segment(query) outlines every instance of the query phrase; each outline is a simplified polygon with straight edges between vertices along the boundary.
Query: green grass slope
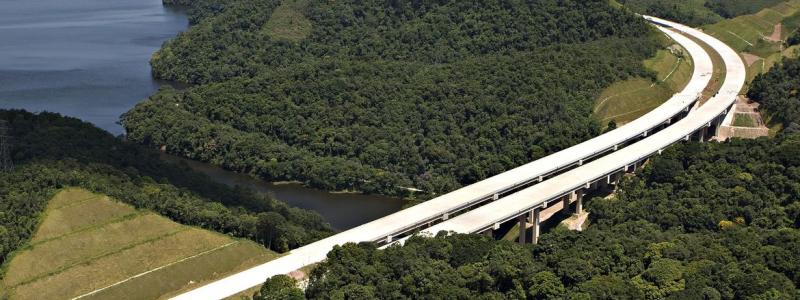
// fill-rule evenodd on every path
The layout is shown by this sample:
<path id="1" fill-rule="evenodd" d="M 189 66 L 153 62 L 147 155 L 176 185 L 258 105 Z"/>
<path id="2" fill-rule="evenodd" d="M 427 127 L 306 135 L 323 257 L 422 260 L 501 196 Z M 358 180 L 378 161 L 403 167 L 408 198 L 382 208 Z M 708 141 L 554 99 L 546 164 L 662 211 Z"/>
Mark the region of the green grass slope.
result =
<path id="1" fill-rule="evenodd" d="M 693 69 L 691 57 L 677 44 L 672 44 L 670 40 L 665 37 L 660 37 L 664 48 L 658 51 L 655 56 L 644 61 L 645 67 L 656 74 L 656 79 L 638 77 L 616 82 L 602 92 L 595 102 L 593 113 L 600 124 L 605 125 L 612 121 L 619 125 L 627 123 L 645 114 L 667 100 L 675 93 L 681 90 L 690 80 Z"/>
<path id="2" fill-rule="evenodd" d="M 224 235 L 179 224 L 147 211 L 141 211 L 103 195 L 95 194 L 83 189 L 68 188 L 61 191 L 50 201 L 38 229 L 30 243 L 15 254 L 5 268 L 3 283 L 11 299 L 47 299 L 80 297 L 86 299 L 153 299 L 178 291 L 275 258 L 277 254 L 249 241 L 233 239 Z"/>

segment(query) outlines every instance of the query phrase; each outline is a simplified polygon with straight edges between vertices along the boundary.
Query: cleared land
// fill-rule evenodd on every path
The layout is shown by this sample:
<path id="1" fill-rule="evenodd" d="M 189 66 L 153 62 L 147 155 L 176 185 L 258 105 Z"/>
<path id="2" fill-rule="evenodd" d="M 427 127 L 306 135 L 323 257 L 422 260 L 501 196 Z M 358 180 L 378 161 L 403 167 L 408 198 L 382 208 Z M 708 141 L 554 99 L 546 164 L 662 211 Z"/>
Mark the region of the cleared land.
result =
<path id="1" fill-rule="evenodd" d="M 268 21 L 265 25 L 264 29 L 271 38 L 294 42 L 298 42 L 304 39 L 311 33 L 312 25 L 311 21 L 306 18 L 302 13 L 307 4 L 307 0 L 288 0 L 282 2 L 275 10 Z"/>
<path id="2" fill-rule="evenodd" d="M 152 299 L 166 296 L 223 276 L 273 259 L 278 255 L 252 242 L 233 239 L 224 235 L 179 224 L 151 212 L 140 211 L 102 195 L 97 195 L 81 189 L 66 189 L 55 196 L 49 204 L 39 228 L 28 246 L 17 253 L 4 268 L 3 288 L 11 299 L 69 299 L 77 297 L 84 299 Z"/>
<path id="3" fill-rule="evenodd" d="M 676 92 L 682 89 L 688 83 L 693 71 L 692 59 L 687 55 L 681 54 L 685 51 L 677 45 L 673 45 L 668 49 L 658 50 L 656 56 L 644 62 L 646 68 L 656 73 L 657 82 L 644 78 L 633 78 L 628 80 L 617 82 L 605 89 L 595 103 L 594 112 L 595 117 L 604 125 L 613 120 L 619 125 L 629 122 L 645 114 L 667 100 Z M 670 45 L 669 41 L 664 40 L 664 46 Z"/>
<path id="4" fill-rule="evenodd" d="M 748 83 L 757 75 L 767 71 L 784 57 L 794 55 L 794 51 L 786 51 L 782 46 L 789 35 L 800 28 L 800 0 L 793 0 L 784 2 L 751 15 L 746 15 L 705 26 L 702 30 L 721 40 L 741 53 L 748 64 Z"/>
<path id="5" fill-rule="evenodd" d="M 753 117 L 749 114 L 736 114 L 733 124 L 733 126 L 742 127 L 755 127 L 758 125 L 757 124 Z"/>

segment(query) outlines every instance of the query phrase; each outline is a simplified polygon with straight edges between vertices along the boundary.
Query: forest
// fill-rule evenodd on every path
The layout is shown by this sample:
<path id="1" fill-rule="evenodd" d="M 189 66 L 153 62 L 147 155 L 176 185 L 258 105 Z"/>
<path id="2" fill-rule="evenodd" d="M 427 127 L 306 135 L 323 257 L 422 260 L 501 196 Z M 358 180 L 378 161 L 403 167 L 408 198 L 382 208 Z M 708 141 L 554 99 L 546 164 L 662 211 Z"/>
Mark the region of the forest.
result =
<path id="1" fill-rule="evenodd" d="M 270 278 L 253 299 L 434 299 L 447 298 L 470 299 L 797 299 L 800 295 L 800 192 L 800 135 L 786 134 L 776 139 L 736 140 L 726 143 L 690 143 L 673 146 L 650 162 L 638 176 L 626 176 L 614 197 L 607 199 L 596 197 L 587 203 L 592 225 L 582 232 L 570 231 L 559 227 L 543 234 L 538 244 L 522 246 L 511 241 L 495 241 L 484 235 L 441 235 L 434 238 L 414 237 L 403 246 L 394 246 L 382 251 L 368 243 L 339 245 L 328 254 L 328 258 L 312 271 L 308 288 L 303 292 L 293 287 L 291 278 L 280 276 Z"/>
<path id="2" fill-rule="evenodd" d="M 784 0 L 700 0 L 696 1 L 676 0 L 616 0 L 627 8 L 638 13 L 652 15 L 692 26 L 697 26 L 715 23 L 727 18 L 732 18 L 743 15 L 752 14 L 764 9 L 781 3 Z"/>
<path id="3" fill-rule="evenodd" d="M 800 95 L 798 95 L 798 87 L 800 87 L 800 59 L 795 58 L 791 59 L 787 58 L 782 60 L 779 64 L 773 67 L 766 73 L 758 75 L 753 81 L 747 95 L 752 100 L 760 103 L 762 108 L 770 115 L 773 122 L 782 124 L 786 131 L 793 132 L 800 132 Z M 799 35 L 795 32 L 795 36 Z M 796 38 L 800 39 L 800 35 Z"/>
<path id="4" fill-rule="evenodd" d="M 165 45 L 151 59 L 155 77 L 195 84 L 186 90 L 163 89 L 121 117 L 129 139 L 153 147 L 165 146 L 169 153 L 211 163 L 268 180 L 295 180 L 316 188 L 409 196 L 409 187 L 423 191 L 419 198 L 450 191 L 599 135 L 601 126 L 591 116 L 592 104 L 600 91 L 614 82 L 634 76 L 653 78 L 641 65 L 659 46 L 651 28 L 633 13 L 611 7 L 606 0 L 522 1 L 291 1 L 258 1 L 199 2 L 194 8 L 197 24 Z M 291 16 L 287 24 L 307 24 L 310 28 L 278 33 L 271 30 L 272 18 Z"/>
<path id="5" fill-rule="evenodd" d="M 112 197 L 141 209 L 151 210 L 175 221 L 257 241 L 276 251 L 287 251 L 328 235 L 333 231 L 318 214 L 289 206 L 284 203 L 244 189 L 232 188 L 216 183 L 206 176 L 192 171 L 187 167 L 162 161 L 157 152 L 119 139 L 109 133 L 82 121 L 52 113 L 34 114 L 19 110 L 0 110 L 0 119 L 8 122 L 12 146 L 10 153 L 16 167 L 11 171 L 0 172 L 0 257 L 0 263 L 5 262 L 11 252 L 25 244 L 36 230 L 42 213 L 51 197 L 60 189 L 66 187 L 80 187 Z"/>

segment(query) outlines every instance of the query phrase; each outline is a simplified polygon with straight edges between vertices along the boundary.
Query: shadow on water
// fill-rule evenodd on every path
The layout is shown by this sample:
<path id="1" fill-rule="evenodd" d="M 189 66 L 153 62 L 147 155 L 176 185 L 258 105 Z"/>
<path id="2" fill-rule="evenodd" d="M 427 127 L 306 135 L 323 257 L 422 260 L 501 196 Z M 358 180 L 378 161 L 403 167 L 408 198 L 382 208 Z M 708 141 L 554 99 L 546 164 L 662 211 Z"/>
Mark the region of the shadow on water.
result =
<path id="1" fill-rule="evenodd" d="M 252 189 L 259 192 L 270 194 L 275 198 L 294 206 L 319 212 L 336 230 L 345 230 L 379 218 L 400 210 L 404 203 L 403 199 L 376 195 L 369 195 L 346 193 L 333 193 L 305 187 L 297 183 L 272 183 L 257 179 L 247 175 L 228 171 L 213 165 L 162 153 L 162 159 L 172 162 L 185 163 L 192 169 L 207 175 L 217 182 L 232 186 L 239 186 Z"/>

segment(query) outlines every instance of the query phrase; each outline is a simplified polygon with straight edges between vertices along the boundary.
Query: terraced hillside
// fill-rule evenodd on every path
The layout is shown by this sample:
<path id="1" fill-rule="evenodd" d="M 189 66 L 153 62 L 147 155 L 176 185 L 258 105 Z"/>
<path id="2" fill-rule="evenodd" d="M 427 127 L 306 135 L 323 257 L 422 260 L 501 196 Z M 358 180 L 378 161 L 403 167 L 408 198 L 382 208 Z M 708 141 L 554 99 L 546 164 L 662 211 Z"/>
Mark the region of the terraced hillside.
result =
<path id="1" fill-rule="evenodd" d="M 234 239 L 218 233 L 179 224 L 148 211 L 139 210 L 108 197 L 77 188 L 69 188 L 61 191 L 49 202 L 43 219 L 28 246 L 17 251 L 6 265 L 2 284 L 10 299 L 57 299 L 61 298 L 102 299 L 154 299 L 171 294 L 275 258 L 277 254 L 249 241 Z"/>

